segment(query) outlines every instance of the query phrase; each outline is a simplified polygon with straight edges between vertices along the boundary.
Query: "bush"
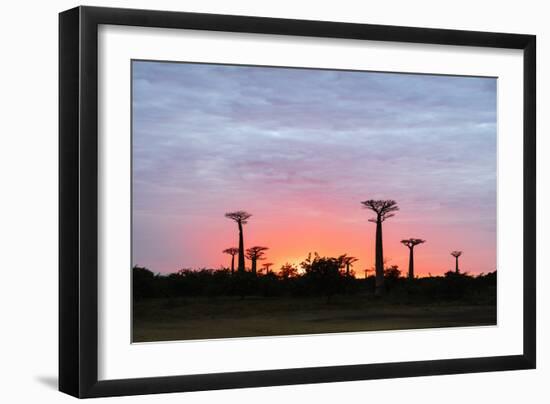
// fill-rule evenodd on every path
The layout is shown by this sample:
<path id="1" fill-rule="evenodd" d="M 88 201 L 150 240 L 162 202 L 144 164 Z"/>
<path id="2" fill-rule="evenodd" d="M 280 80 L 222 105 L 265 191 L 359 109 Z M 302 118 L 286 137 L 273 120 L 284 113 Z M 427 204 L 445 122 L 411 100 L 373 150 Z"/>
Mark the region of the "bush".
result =
<path id="1" fill-rule="evenodd" d="M 133 297 L 135 301 L 151 298 L 164 298 L 234 296 L 242 298 L 253 295 L 267 297 L 291 296 L 295 297 L 324 296 L 328 302 L 335 294 L 353 294 L 372 295 L 375 284 L 375 276 L 370 276 L 365 279 L 357 279 L 352 276 L 347 276 L 342 270 L 342 264 L 339 258 L 323 257 L 315 254 L 304 261 L 301 265 L 304 273 L 300 274 L 293 270 L 291 276 L 281 277 L 272 272 L 264 275 L 255 275 L 249 272 L 231 274 L 228 269 L 204 269 L 198 270 L 184 269 L 168 275 L 155 274 L 146 268 L 135 266 L 132 271 L 133 289 Z M 447 272 L 444 276 L 433 276 L 411 280 L 401 277 L 397 267 L 391 267 L 385 270 L 385 281 L 388 292 L 385 298 L 388 302 L 403 303 L 425 303 L 457 301 L 469 304 L 496 304 L 496 286 L 497 276 L 496 272 L 474 276 L 464 273 Z"/>

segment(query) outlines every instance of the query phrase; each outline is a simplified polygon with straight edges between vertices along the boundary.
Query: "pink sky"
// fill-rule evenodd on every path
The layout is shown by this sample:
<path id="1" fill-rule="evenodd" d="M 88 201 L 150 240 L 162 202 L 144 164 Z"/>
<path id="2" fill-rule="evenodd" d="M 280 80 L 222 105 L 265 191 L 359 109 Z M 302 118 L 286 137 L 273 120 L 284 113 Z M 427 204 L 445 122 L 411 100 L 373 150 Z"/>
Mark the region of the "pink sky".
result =
<path id="1" fill-rule="evenodd" d="M 411 236 L 428 240 L 415 249 L 415 272 L 420 275 L 439 274 L 454 268 L 453 250 L 463 250 L 460 269 L 474 273 L 496 270 L 496 79 L 478 78 L 169 63 L 133 62 L 133 263 L 164 274 L 183 268 L 216 268 L 229 265 L 230 257 L 220 251 L 238 244 L 236 224 L 223 216 L 226 211 L 245 210 L 253 215 L 244 229 L 245 247 L 259 245 L 268 246 L 267 259 L 277 269 L 286 262 L 299 264 L 310 251 L 334 257 L 345 253 L 360 258 L 354 267 L 358 276 L 374 265 L 374 224 L 367 221 L 373 215 L 359 204 L 366 199 L 396 199 L 401 210 L 384 224 L 384 253 L 388 265 L 397 265 L 406 273 L 409 250 L 398 242 Z"/>

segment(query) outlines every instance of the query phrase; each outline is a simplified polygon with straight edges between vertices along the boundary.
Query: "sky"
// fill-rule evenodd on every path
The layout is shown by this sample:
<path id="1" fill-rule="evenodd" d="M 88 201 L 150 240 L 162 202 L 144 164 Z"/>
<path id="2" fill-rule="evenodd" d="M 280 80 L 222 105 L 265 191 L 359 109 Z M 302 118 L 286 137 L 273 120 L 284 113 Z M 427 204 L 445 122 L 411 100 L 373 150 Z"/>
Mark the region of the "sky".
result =
<path id="1" fill-rule="evenodd" d="M 415 248 L 415 273 L 421 276 L 441 274 L 454 268 L 453 250 L 462 250 L 460 269 L 474 274 L 496 270 L 496 79 L 433 75 L 138 61 L 132 61 L 133 219 L 133 265 L 144 266 L 155 272 L 168 273 L 184 268 L 217 268 L 230 265 L 230 256 L 222 253 L 225 248 L 238 246 L 237 224 L 223 216 L 227 211 L 244 210 L 253 214 L 244 228 L 245 249 L 254 245 L 268 246 L 267 259 L 276 270 L 286 262 L 298 264 L 312 251 L 324 256 L 351 255 L 360 259 L 352 266 L 358 277 L 374 266 L 375 225 L 367 220 L 374 216 L 359 203 L 368 199 L 395 199 L 400 210 L 383 224 L 384 257 L 388 265 L 398 265 L 405 275 L 408 264 L 408 250 L 399 240 L 412 237 L 427 240 Z"/>

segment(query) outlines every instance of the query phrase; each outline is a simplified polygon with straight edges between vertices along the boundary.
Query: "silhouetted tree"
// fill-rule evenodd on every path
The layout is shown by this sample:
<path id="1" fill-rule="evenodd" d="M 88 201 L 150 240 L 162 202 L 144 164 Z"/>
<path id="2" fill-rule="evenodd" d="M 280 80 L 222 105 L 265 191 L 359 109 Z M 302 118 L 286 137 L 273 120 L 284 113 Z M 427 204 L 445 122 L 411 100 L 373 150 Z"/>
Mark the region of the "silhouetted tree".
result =
<path id="1" fill-rule="evenodd" d="M 385 291 L 390 294 L 394 288 L 395 289 L 400 283 L 403 278 L 401 276 L 401 272 L 397 265 L 392 265 L 385 268 L 384 272 L 385 286 Z"/>
<path id="2" fill-rule="evenodd" d="M 415 246 L 426 242 L 422 239 L 413 238 L 409 238 L 409 239 L 400 240 L 402 241 L 400 242 L 409 248 L 409 261 L 408 278 L 410 279 L 414 279 L 414 248 Z"/>
<path id="3" fill-rule="evenodd" d="M 401 271 L 400 271 L 398 266 L 396 265 L 392 265 L 389 267 L 384 269 L 384 275 L 386 279 L 395 280 L 399 279 L 401 276 Z"/>
<path id="4" fill-rule="evenodd" d="M 270 267 L 273 266 L 273 263 L 269 262 L 268 263 L 264 263 L 263 262 L 262 267 L 265 271 L 266 275 L 270 272 Z"/>
<path id="5" fill-rule="evenodd" d="M 296 277 L 298 274 L 298 269 L 295 265 L 288 263 L 286 263 L 280 267 L 279 276 L 283 279 L 287 279 Z"/>
<path id="6" fill-rule="evenodd" d="M 354 265 L 352 264 L 358 261 L 358 258 L 351 256 L 344 255 L 343 257 L 342 255 L 342 261 L 345 266 L 346 272 L 346 276 L 350 277 L 350 267 Z"/>
<path id="7" fill-rule="evenodd" d="M 301 267 L 305 270 L 305 278 L 322 293 L 326 296 L 328 304 L 332 296 L 342 290 L 344 285 L 344 276 L 340 271 L 343 266 L 343 255 L 337 258 L 331 257 L 321 257 L 316 252 L 313 258 L 312 258 L 310 253 L 306 260 L 301 263 Z"/>
<path id="8" fill-rule="evenodd" d="M 367 209 L 371 210 L 376 213 L 376 218 L 369 219 L 370 222 L 376 223 L 376 236 L 375 259 L 376 276 L 375 289 L 375 295 L 380 296 L 384 294 L 384 274 L 382 236 L 382 224 L 385 220 L 394 216 L 399 209 L 395 200 L 367 200 L 360 203 Z"/>
<path id="9" fill-rule="evenodd" d="M 148 269 L 143 267 L 134 266 L 132 272 L 133 294 L 133 300 L 140 300 L 144 298 L 154 297 L 154 282 L 156 277 L 154 273 Z"/>
<path id="10" fill-rule="evenodd" d="M 231 274 L 234 274 L 234 261 L 235 255 L 237 255 L 239 251 L 239 249 L 234 247 L 233 247 L 223 250 L 223 254 L 224 253 L 231 255 Z"/>
<path id="11" fill-rule="evenodd" d="M 371 275 L 364 280 L 345 276 L 345 266 L 341 258 L 323 257 L 311 255 L 301 264 L 306 273 L 302 274 L 293 264 L 285 264 L 277 274 L 270 271 L 268 275 L 258 278 L 248 271 L 231 275 L 229 268 L 216 269 L 208 268 L 185 268 L 170 274 L 156 274 L 146 268 L 134 267 L 132 271 L 133 279 L 132 285 L 134 304 L 144 304 L 149 299 L 164 299 L 162 305 L 170 309 L 186 303 L 172 300 L 174 298 L 184 298 L 222 296 L 240 296 L 242 300 L 246 296 L 283 297 L 301 297 L 324 296 L 328 302 L 333 295 L 343 293 L 349 294 L 360 293 L 375 289 L 375 277 Z M 462 271 L 457 274 L 453 268 L 442 276 L 432 276 L 419 278 L 412 282 L 405 282 L 397 265 L 385 266 L 385 288 L 389 301 L 404 304 L 428 304 L 440 302 L 454 302 L 458 304 L 493 305 L 496 319 L 497 271 L 486 274 L 470 275 Z"/>
<path id="12" fill-rule="evenodd" d="M 451 254 L 454 258 L 455 256 L 455 273 L 459 274 L 459 268 L 458 259 L 462 254 L 464 252 L 460 251 L 452 251 Z"/>
<path id="13" fill-rule="evenodd" d="M 256 275 L 257 269 L 257 261 L 265 259 L 264 257 L 265 253 L 264 252 L 269 249 L 268 248 L 268 247 L 259 246 L 255 246 L 246 250 L 246 256 L 250 261 L 251 259 L 251 270 L 253 275 Z"/>
<path id="14" fill-rule="evenodd" d="M 225 217 L 235 221 L 237 223 L 239 231 L 239 244 L 238 267 L 238 272 L 245 272 L 245 259 L 244 250 L 243 229 L 243 225 L 247 223 L 247 221 L 252 215 L 245 211 L 237 211 L 233 212 L 229 212 L 225 214 Z"/>

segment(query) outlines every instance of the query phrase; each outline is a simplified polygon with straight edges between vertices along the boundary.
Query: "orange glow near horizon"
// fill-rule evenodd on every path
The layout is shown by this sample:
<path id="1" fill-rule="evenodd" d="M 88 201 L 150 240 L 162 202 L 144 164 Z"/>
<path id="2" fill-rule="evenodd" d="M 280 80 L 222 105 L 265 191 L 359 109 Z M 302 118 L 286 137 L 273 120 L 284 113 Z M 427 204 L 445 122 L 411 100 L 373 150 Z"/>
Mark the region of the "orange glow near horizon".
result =
<path id="1" fill-rule="evenodd" d="M 306 259 L 309 253 L 317 253 L 322 256 L 336 257 L 345 254 L 359 258 L 351 267 L 357 278 L 365 278 L 365 269 L 374 268 L 375 244 L 375 224 L 368 221 L 372 216 L 372 212 L 362 208 L 359 203 L 350 205 L 346 200 L 313 215 L 304 214 L 301 208 L 288 206 L 287 215 L 279 217 L 279 213 L 275 211 L 276 219 L 270 218 L 268 205 L 265 211 L 259 205 L 244 228 L 245 249 L 255 245 L 268 246 L 264 261 L 259 261 L 258 268 L 264 262 L 273 262 L 271 270 L 276 273 L 286 262 L 300 267 L 300 263 Z M 487 243 L 486 236 L 465 224 L 459 222 L 451 233 L 446 223 L 438 224 L 437 214 L 432 212 L 433 223 L 425 223 L 416 217 L 415 210 L 410 211 L 405 204 L 396 215 L 383 223 L 383 243 L 386 266 L 397 265 L 401 271 L 402 276 L 406 276 L 408 269 L 409 250 L 399 242 L 404 238 L 415 237 L 426 239 L 426 243 L 416 246 L 414 252 L 416 276 L 440 275 L 454 269 L 454 258 L 449 254 L 454 248 L 465 251 L 459 261 L 461 271 L 476 274 L 496 270 L 496 248 L 478 249 L 480 243 Z M 209 225 L 200 237 L 190 239 L 188 235 L 194 233 L 186 231 L 187 226 L 193 229 L 193 223 L 185 224 L 176 238 L 180 245 L 193 244 L 195 263 L 181 255 L 182 266 L 197 269 L 205 267 L 213 269 L 230 266 L 231 256 L 221 253 L 225 248 L 238 246 L 238 232 L 236 224 L 223 216 L 224 212 L 220 210 L 214 217 L 209 219 Z M 349 217 L 336 213 L 344 210 L 347 206 Z M 175 272 L 178 267 L 161 272 Z M 198 219 L 196 227 L 201 227 Z M 247 268 L 251 265 L 247 259 Z"/>

